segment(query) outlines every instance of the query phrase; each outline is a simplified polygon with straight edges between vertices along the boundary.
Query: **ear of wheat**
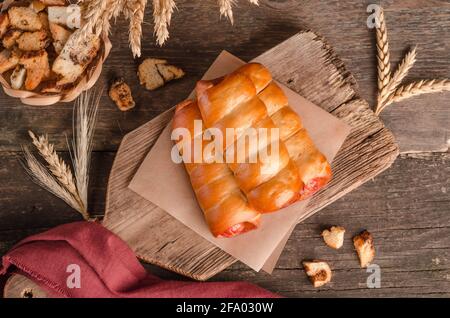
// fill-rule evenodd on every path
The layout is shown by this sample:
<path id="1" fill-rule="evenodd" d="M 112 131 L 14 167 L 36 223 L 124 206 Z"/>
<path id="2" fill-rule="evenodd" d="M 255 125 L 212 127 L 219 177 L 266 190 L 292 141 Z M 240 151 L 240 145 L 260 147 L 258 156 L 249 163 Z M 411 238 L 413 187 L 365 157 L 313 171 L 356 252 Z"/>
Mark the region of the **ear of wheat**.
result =
<path id="1" fill-rule="evenodd" d="M 49 143 L 47 135 L 43 135 L 38 137 L 31 131 L 28 132 L 32 140 L 32 142 L 35 146 L 44 160 L 47 162 L 49 170 L 56 178 L 63 187 L 76 199 L 82 204 L 82 202 L 78 194 L 77 188 L 75 182 L 72 172 L 70 168 L 64 161 L 56 152 L 53 145 Z M 85 211 L 84 205 L 82 208 Z"/>
<path id="2" fill-rule="evenodd" d="M 70 168 L 56 152 L 53 145 L 49 141 L 46 135 L 36 136 L 33 132 L 29 132 L 33 144 L 47 164 L 47 168 L 39 162 L 35 156 L 26 148 L 24 148 L 24 167 L 34 182 L 58 197 L 63 200 L 82 215 L 87 220 L 89 219 L 88 204 L 89 165 L 92 151 L 92 142 L 97 113 L 101 92 L 93 92 L 89 91 L 81 94 L 75 104 L 73 122 L 73 137 L 71 155 L 75 173 L 75 178 Z"/>
<path id="3" fill-rule="evenodd" d="M 74 168 L 78 192 L 82 202 L 86 207 L 88 203 L 87 196 L 88 198 L 89 170 L 91 158 L 93 136 L 94 132 L 98 109 L 101 96 L 101 91 L 93 91 L 91 90 L 84 93 L 76 100 L 74 109 L 73 124 L 72 155 L 72 160 Z"/>
<path id="4" fill-rule="evenodd" d="M 89 219 L 89 216 L 86 212 L 80 201 L 75 198 L 73 194 L 68 191 L 63 185 L 58 182 L 54 175 L 51 174 L 36 158 L 29 150 L 28 148 L 24 148 L 24 160 L 23 165 L 25 169 L 35 183 L 64 201 L 70 206 L 77 211 L 82 215 L 85 220 Z"/>
<path id="5" fill-rule="evenodd" d="M 398 87 L 393 94 L 391 94 L 383 106 L 379 110 L 377 115 L 383 111 L 386 107 L 395 102 L 399 102 L 409 98 L 425 94 L 437 93 L 446 91 L 450 91 L 450 79 L 442 79 L 440 80 L 436 79 L 431 80 L 422 80 Z"/>
<path id="6" fill-rule="evenodd" d="M 129 43 L 134 57 L 140 57 L 141 53 L 142 27 L 147 0 L 80 0 L 82 8 L 84 23 L 79 33 L 80 43 L 90 34 L 109 34 L 111 26 L 111 19 L 116 18 L 122 13 L 129 21 Z M 154 31 L 156 38 L 156 43 L 161 46 L 169 39 L 169 28 L 174 10 L 177 8 L 174 0 L 152 0 L 153 9 Z M 237 0 L 217 0 L 219 5 L 219 11 L 221 16 L 226 16 L 233 25 L 234 22 L 233 13 L 232 9 Z M 258 0 L 247 0 L 252 4 L 259 5 Z"/>
<path id="7" fill-rule="evenodd" d="M 153 6 L 154 28 L 154 32 L 156 36 L 158 45 L 162 46 L 166 41 L 169 37 L 169 33 L 168 28 L 170 25 L 173 12 L 176 7 L 175 1 L 171 0 L 153 0 Z"/>
<path id="8" fill-rule="evenodd" d="M 377 56 L 378 66 L 377 64 L 378 74 L 378 88 L 380 92 L 383 91 L 390 81 L 391 73 L 390 57 L 389 46 L 386 23 L 383 9 L 380 9 L 380 13 L 378 17 L 378 21 L 379 25 L 376 29 L 376 36 Z"/>
<path id="9" fill-rule="evenodd" d="M 417 48 L 415 47 L 410 51 L 408 52 L 402 61 L 399 65 L 393 76 L 389 79 L 388 84 L 382 88 L 379 92 L 378 97 L 378 101 L 376 113 L 378 112 L 378 110 L 384 107 L 387 100 L 392 93 L 397 89 L 409 72 L 415 63 L 417 54 L 416 55 Z"/>
<path id="10" fill-rule="evenodd" d="M 411 97 L 429 93 L 440 92 L 449 90 L 449 84 L 450 80 L 446 79 L 442 80 L 423 80 L 411 83 L 407 85 L 401 86 L 403 81 L 416 62 L 417 51 L 417 47 L 415 47 L 407 53 L 402 61 L 393 75 L 391 74 L 389 46 L 386 23 L 383 9 L 381 7 L 378 19 L 379 24 L 376 30 L 377 50 L 378 90 L 377 104 L 375 108 L 375 114 L 379 115 L 386 107 L 395 102 L 398 102 Z"/>
<path id="11" fill-rule="evenodd" d="M 233 10 L 232 8 L 234 4 L 235 6 L 235 1 L 233 0 L 218 0 L 219 7 L 220 11 L 220 16 L 224 16 L 229 19 L 230 23 L 234 25 Z"/>

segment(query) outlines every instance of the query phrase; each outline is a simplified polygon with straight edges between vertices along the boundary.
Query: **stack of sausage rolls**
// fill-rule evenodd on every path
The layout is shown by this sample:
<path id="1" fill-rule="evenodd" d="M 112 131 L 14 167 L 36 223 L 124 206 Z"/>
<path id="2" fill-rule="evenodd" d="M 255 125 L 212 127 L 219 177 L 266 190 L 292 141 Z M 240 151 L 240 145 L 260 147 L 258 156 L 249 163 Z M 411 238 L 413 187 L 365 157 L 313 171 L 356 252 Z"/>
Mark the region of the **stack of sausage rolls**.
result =
<path id="1" fill-rule="evenodd" d="M 331 168 L 326 158 L 315 146 L 303 125 L 300 117 L 290 107 L 287 97 L 279 86 L 274 82 L 268 69 L 257 63 L 249 63 L 223 78 L 210 81 L 198 81 L 196 88 L 196 99 L 187 100 L 177 105 L 173 121 L 173 130 L 180 128 L 190 131 L 189 138 L 181 137 L 175 141 L 183 160 L 195 194 L 212 234 L 216 237 L 232 237 L 260 227 L 261 214 L 278 211 L 300 200 L 306 199 L 326 185 L 331 178 Z M 214 155 L 204 157 L 200 160 L 194 160 L 194 145 L 200 143 L 204 149 L 215 139 L 211 137 L 211 131 L 227 137 L 225 142 L 220 143 L 221 149 L 214 149 Z M 249 142 L 247 131 L 266 131 L 268 136 L 261 138 L 256 142 Z M 194 129 L 196 121 L 202 123 L 202 130 Z M 229 134 L 228 129 L 233 129 L 234 134 Z"/>

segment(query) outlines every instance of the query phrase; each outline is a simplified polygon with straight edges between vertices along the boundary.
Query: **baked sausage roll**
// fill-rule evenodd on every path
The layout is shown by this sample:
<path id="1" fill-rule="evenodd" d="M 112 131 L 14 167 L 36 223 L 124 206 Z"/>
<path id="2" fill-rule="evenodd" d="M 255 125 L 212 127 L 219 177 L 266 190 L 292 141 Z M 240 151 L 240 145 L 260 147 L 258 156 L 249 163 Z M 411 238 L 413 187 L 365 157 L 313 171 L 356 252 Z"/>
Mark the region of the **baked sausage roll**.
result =
<path id="1" fill-rule="evenodd" d="M 254 83 L 250 77 L 245 74 L 235 72 L 225 76 L 221 81 L 198 81 L 196 88 L 198 105 L 205 125 L 208 129 L 218 130 L 222 136 L 226 136 L 222 149 L 228 165 L 233 172 L 238 185 L 245 194 L 251 206 L 262 213 L 273 212 L 290 205 L 299 199 L 303 186 L 298 170 L 287 149 L 277 133 L 279 130 L 269 116 L 265 104 L 259 97 Z M 267 84 L 271 81 L 270 73 L 266 70 L 258 68 L 259 73 L 253 75 L 259 86 Z M 266 138 L 256 137 L 257 141 L 250 135 L 262 132 L 267 132 Z"/>
<path id="2" fill-rule="evenodd" d="M 325 157 L 316 147 L 303 125 L 300 117 L 289 105 L 288 99 L 280 87 L 270 78 L 270 81 L 266 75 L 269 71 L 264 66 L 258 63 L 248 63 L 235 72 L 245 75 L 251 79 L 257 91 L 259 98 L 264 102 L 269 115 L 276 126 L 280 128 L 280 137 L 286 146 L 290 156 L 294 161 L 298 169 L 302 181 L 304 185 L 300 193 L 302 199 L 309 197 L 322 188 L 330 181 L 332 174 L 330 165 Z"/>
<path id="3" fill-rule="evenodd" d="M 257 228 L 260 223 L 260 213 L 250 206 L 246 197 L 241 191 L 232 172 L 226 163 L 214 162 L 208 163 L 211 158 L 202 158 L 196 162 L 194 149 L 195 139 L 200 140 L 204 149 L 209 142 L 203 138 L 204 131 L 200 131 L 200 135 L 195 131 L 194 126 L 195 120 L 202 120 L 196 101 L 188 100 L 177 105 L 172 125 L 172 129 L 183 128 L 187 129 L 191 138 L 187 140 L 180 139 L 175 141 L 181 155 L 189 150 L 188 156 L 184 163 L 198 202 L 204 214 L 207 223 L 212 234 L 216 237 L 224 237 L 229 238 Z"/>

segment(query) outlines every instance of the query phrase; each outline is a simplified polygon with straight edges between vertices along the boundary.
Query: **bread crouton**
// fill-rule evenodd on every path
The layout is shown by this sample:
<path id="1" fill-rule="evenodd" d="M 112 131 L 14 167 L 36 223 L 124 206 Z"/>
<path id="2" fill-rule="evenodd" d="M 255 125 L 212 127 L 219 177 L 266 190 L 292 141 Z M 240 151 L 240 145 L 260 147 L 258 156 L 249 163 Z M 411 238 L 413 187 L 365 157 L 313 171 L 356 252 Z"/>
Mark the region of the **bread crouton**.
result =
<path id="1" fill-rule="evenodd" d="M 64 6 L 68 4 L 66 0 L 40 0 L 38 1 L 42 3 L 46 6 Z"/>
<path id="2" fill-rule="evenodd" d="M 9 21 L 8 15 L 5 13 L 0 13 L 0 38 L 2 38 L 7 31 L 10 24 Z"/>
<path id="3" fill-rule="evenodd" d="M 25 68 L 20 66 L 16 66 L 16 67 L 12 74 L 11 75 L 10 79 L 11 87 L 18 90 L 21 89 L 24 84 L 26 75 L 26 70 Z"/>
<path id="4" fill-rule="evenodd" d="M 135 107 L 135 103 L 133 99 L 130 87 L 125 83 L 123 79 L 117 79 L 111 86 L 109 92 L 110 97 L 116 104 L 121 111 L 126 111 L 131 109 Z"/>
<path id="5" fill-rule="evenodd" d="M 62 25 L 71 29 L 79 29 L 81 22 L 81 8 L 77 5 L 73 4 L 73 5 L 63 7 L 59 6 L 52 6 L 48 7 L 48 18 L 49 22 L 57 24 Z"/>
<path id="6" fill-rule="evenodd" d="M 39 19 L 41 20 L 42 26 L 42 30 L 45 31 L 50 37 L 50 31 L 48 17 L 47 13 L 44 11 L 38 13 Z"/>
<path id="7" fill-rule="evenodd" d="M 42 29 L 42 23 L 38 15 L 32 8 L 26 7 L 11 7 L 8 11 L 9 20 L 12 27 L 18 29 L 25 31 L 37 31 Z"/>
<path id="8" fill-rule="evenodd" d="M 326 262 L 320 261 L 304 261 L 303 264 L 304 269 L 307 275 L 315 288 L 321 287 L 331 281 L 332 274 L 331 270 L 329 266 Z"/>
<path id="9" fill-rule="evenodd" d="M 18 65 L 20 56 L 15 52 L 7 49 L 6 49 L 1 52 L 0 53 L 0 74 L 1 74 L 10 70 L 14 68 Z"/>
<path id="10" fill-rule="evenodd" d="M 12 30 L 7 31 L 2 40 L 2 44 L 4 48 L 9 49 L 16 45 L 16 42 L 18 38 L 22 35 L 22 31 L 18 30 L 15 30 L 11 29 Z"/>
<path id="11" fill-rule="evenodd" d="M 139 65 L 138 71 L 138 75 L 140 80 L 141 85 L 144 85 L 147 90 L 154 90 L 162 86 L 169 81 L 183 77 L 185 74 L 183 70 L 177 67 L 167 64 L 167 61 L 162 59 L 148 58 Z"/>
<path id="12" fill-rule="evenodd" d="M 56 84 L 63 85 L 75 82 L 94 59 L 99 51 L 101 43 L 99 37 L 92 35 L 86 37 L 81 44 L 78 42 L 80 33 L 79 29 L 70 36 L 61 53 L 54 62 L 52 70 L 61 77 Z"/>
<path id="13" fill-rule="evenodd" d="M 50 75 L 50 69 L 48 59 L 48 54 L 44 49 L 39 51 L 29 51 L 24 53 L 20 59 L 20 63 L 26 68 L 27 72 L 25 83 L 25 89 L 31 91 L 37 88 L 44 79 Z"/>
<path id="14" fill-rule="evenodd" d="M 360 262 L 360 266 L 363 268 L 367 267 L 373 260 L 375 256 L 375 250 L 374 245 L 373 238 L 372 234 L 365 230 L 353 238 L 353 243 L 359 257 Z"/>
<path id="15" fill-rule="evenodd" d="M 25 32 L 18 38 L 16 42 L 18 46 L 19 49 L 25 51 L 38 51 L 46 48 L 49 42 L 46 31 L 40 30 L 42 31 L 29 32 Z"/>
<path id="16" fill-rule="evenodd" d="M 50 23 L 49 26 L 50 30 L 53 40 L 53 45 L 57 54 L 60 54 L 65 45 L 72 33 L 72 32 L 64 28 L 64 27 L 54 23 Z"/>
<path id="17" fill-rule="evenodd" d="M 37 14 L 38 13 L 42 11 L 46 8 L 46 6 L 43 2 L 36 0 L 32 0 L 30 6 L 30 8 L 34 10 Z"/>
<path id="18" fill-rule="evenodd" d="M 57 84 L 56 80 L 49 80 L 51 81 L 47 81 L 42 84 L 41 93 L 48 94 L 58 94 L 60 93 L 69 87 L 70 87 L 70 83 L 69 85 L 60 85 L 62 86 L 57 85 Z"/>
<path id="19" fill-rule="evenodd" d="M 330 247 L 334 249 L 338 249 L 342 247 L 344 240 L 345 229 L 343 227 L 337 226 L 333 226 L 329 229 L 325 229 L 322 233 L 322 236 L 326 244 Z"/>

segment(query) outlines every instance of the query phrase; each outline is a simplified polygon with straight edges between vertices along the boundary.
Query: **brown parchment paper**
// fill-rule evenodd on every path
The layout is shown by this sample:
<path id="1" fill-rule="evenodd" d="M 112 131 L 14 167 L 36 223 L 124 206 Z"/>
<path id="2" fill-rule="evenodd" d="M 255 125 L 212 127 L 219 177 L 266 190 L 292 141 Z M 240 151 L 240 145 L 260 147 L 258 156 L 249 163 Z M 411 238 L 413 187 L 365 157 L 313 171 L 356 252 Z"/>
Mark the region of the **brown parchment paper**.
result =
<path id="1" fill-rule="evenodd" d="M 0 83 L 2 86 L 5 93 L 9 96 L 19 98 L 23 104 L 34 106 L 45 106 L 52 105 L 58 102 L 70 102 L 77 98 L 82 92 L 88 90 L 95 85 L 101 74 L 103 64 L 111 51 L 112 45 L 106 34 L 102 34 L 102 46 L 95 59 L 88 67 L 81 78 L 74 87 L 60 94 L 43 94 L 31 91 L 13 89 L 10 85 L 9 81 L 0 73 Z M 14 5 L 15 0 L 8 0 L 0 4 L 0 11 L 4 11 L 8 9 L 9 6 Z"/>
<path id="2" fill-rule="evenodd" d="M 183 164 L 175 164 L 171 158 L 171 151 L 173 144 L 170 138 L 171 132 L 171 122 L 170 122 L 144 160 L 128 187 L 138 194 L 157 205 L 197 233 L 237 259 L 257 271 L 263 269 L 269 272 L 273 269 L 287 239 L 295 226 L 304 213 L 308 200 L 299 202 L 275 213 L 263 215 L 261 228 L 233 238 L 222 238 L 218 239 L 212 236 L 204 219 L 203 213 L 198 205 L 187 174 Z M 289 100 L 291 106 L 302 118 L 304 124 L 317 146 L 331 163 L 350 131 L 349 126 L 291 90 L 281 85 Z M 226 52 L 222 52 L 205 74 L 203 79 L 212 79 L 226 75 L 245 63 Z"/>

